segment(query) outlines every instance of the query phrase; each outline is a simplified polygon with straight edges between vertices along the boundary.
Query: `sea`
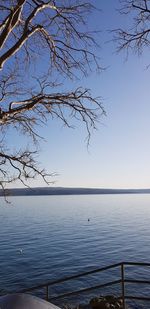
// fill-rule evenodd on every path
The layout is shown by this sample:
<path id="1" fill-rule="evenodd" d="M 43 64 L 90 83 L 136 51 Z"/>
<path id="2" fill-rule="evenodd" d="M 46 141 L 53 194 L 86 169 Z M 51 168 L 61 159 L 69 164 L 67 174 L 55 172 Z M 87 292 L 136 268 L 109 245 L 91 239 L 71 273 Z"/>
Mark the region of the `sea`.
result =
<path id="1" fill-rule="evenodd" d="M 150 263 L 150 194 L 108 194 L 103 195 L 82 195 L 50 196 L 36 196 L 8 197 L 10 203 L 6 203 L 3 197 L 0 198 L 0 295 L 17 291 L 68 276 L 70 276 L 91 270 L 122 262 L 141 262 Z M 111 270 L 104 273 L 94 274 L 86 278 L 82 278 L 54 288 L 51 288 L 49 292 L 52 298 L 57 296 L 60 292 L 76 290 L 118 279 L 120 270 Z M 54 302 L 60 306 L 65 303 L 87 302 L 89 297 L 112 294 L 120 295 L 120 286 L 95 291 L 67 299 L 60 299 Z M 150 267 L 134 266 L 127 266 L 125 276 L 131 279 L 136 279 L 149 280 L 150 274 Z M 150 297 L 150 285 L 143 285 L 129 284 L 125 289 L 126 294 L 141 296 Z M 150 308 L 150 303 L 141 301 L 137 302 L 133 301 L 128 304 L 133 308 Z"/>

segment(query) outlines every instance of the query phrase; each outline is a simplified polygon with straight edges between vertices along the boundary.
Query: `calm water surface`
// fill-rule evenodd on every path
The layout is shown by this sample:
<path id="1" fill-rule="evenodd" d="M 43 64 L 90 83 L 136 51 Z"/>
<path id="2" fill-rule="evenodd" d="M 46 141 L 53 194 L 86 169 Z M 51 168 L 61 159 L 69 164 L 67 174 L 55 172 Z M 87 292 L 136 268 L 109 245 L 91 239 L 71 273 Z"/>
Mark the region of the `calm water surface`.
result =
<path id="1" fill-rule="evenodd" d="M 135 261 L 150 262 L 150 195 L 114 195 L 56 196 L 18 197 L 10 198 L 12 204 L 6 205 L 2 197 L 0 200 L 0 289 L 7 291 L 19 289 L 42 283 L 48 280 L 52 280 L 91 268 L 99 267 L 122 261 Z"/>

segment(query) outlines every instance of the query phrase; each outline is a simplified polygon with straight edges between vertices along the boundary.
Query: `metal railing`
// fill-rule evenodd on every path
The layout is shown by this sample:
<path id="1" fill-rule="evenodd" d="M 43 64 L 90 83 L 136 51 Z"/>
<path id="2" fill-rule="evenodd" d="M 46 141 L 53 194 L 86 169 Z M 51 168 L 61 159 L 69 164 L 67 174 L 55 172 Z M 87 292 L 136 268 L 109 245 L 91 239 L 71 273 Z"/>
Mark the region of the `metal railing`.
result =
<path id="1" fill-rule="evenodd" d="M 150 263 L 125 262 L 121 262 L 104 267 L 73 275 L 68 277 L 64 277 L 60 279 L 54 281 L 50 281 L 40 285 L 18 291 L 16 292 L 21 293 L 34 292 L 37 290 L 45 288 L 46 300 L 49 301 L 53 301 L 62 298 L 68 297 L 73 295 L 80 294 L 85 292 L 89 292 L 93 290 L 99 289 L 112 286 L 119 284 L 121 289 L 121 295 L 119 295 L 119 298 L 122 299 L 123 305 L 123 309 L 127 308 L 126 307 L 126 300 L 149 301 L 150 301 L 150 297 L 139 296 L 133 295 L 127 295 L 126 290 L 127 284 L 134 284 L 143 285 L 145 284 L 146 286 L 150 285 L 150 281 L 146 280 L 126 279 L 126 267 L 128 266 L 145 267 L 150 268 Z M 119 279 L 111 281 L 109 281 L 105 283 L 94 286 L 88 287 L 62 294 L 59 295 L 55 297 L 50 298 L 49 288 L 57 284 L 60 284 L 69 281 L 73 280 L 90 275 L 96 274 L 99 273 L 101 274 L 108 270 L 116 269 L 118 268 L 119 269 L 120 277 Z"/>

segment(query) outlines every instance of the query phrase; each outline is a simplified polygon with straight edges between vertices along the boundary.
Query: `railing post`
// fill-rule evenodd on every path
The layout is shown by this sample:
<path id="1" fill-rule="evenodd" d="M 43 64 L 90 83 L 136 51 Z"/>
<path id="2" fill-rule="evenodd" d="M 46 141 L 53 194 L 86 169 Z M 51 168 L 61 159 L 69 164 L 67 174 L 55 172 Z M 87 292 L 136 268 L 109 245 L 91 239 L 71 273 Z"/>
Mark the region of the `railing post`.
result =
<path id="1" fill-rule="evenodd" d="M 46 285 L 46 301 L 48 301 L 49 297 L 49 296 L 48 293 L 49 295 L 48 290 L 48 285 Z"/>
<path id="2" fill-rule="evenodd" d="M 125 289 L 124 274 L 124 265 L 125 264 L 121 263 L 121 282 L 122 294 L 123 308 L 124 309 L 125 309 Z"/>

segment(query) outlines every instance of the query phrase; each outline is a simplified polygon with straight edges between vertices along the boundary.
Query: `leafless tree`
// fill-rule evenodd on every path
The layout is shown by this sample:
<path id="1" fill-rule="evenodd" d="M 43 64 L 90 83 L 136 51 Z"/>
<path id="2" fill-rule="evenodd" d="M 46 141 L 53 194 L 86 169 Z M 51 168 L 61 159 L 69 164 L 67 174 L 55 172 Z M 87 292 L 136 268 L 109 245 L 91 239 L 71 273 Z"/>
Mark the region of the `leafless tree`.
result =
<path id="1" fill-rule="evenodd" d="M 70 122 L 72 117 L 84 122 L 89 136 L 92 128 L 95 128 L 95 124 L 100 115 L 104 113 L 100 98 L 94 98 L 89 89 L 84 89 L 81 87 L 77 89 L 65 91 L 60 90 L 63 86 L 62 81 L 62 77 L 73 82 L 73 78 L 80 77 L 82 72 L 85 76 L 91 68 L 91 63 L 95 63 L 95 68 L 99 69 L 98 60 L 93 51 L 96 46 L 95 38 L 96 32 L 91 31 L 87 31 L 87 17 L 94 9 L 91 3 L 80 0 L 1 0 L 0 5 L 0 45 L 1 49 L 0 56 L 0 136 L 0 185 L 3 189 L 7 184 L 19 179 L 23 184 L 27 185 L 27 180 L 34 178 L 39 175 L 48 183 L 50 174 L 40 168 L 37 161 L 38 147 L 38 142 L 40 138 L 39 127 L 47 123 L 48 119 L 59 118 L 67 127 L 71 126 Z M 27 138 L 27 141 L 32 140 L 31 148 L 27 146 L 24 149 L 15 144 L 15 150 L 12 150 L 7 143 L 7 132 L 10 131 L 13 137 L 13 130 Z"/>
<path id="2" fill-rule="evenodd" d="M 128 15 L 129 19 L 128 25 L 125 30 L 125 26 L 116 30 L 115 31 L 115 40 L 117 40 L 118 46 L 118 51 L 125 49 L 127 53 L 131 50 L 138 54 L 138 55 L 142 54 L 143 51 L 145 47 L 149 47 L 150 45 L 150 0 L 120 0 L 121 4 L 121 6 L 120 13 L 123 14 Z"/>

